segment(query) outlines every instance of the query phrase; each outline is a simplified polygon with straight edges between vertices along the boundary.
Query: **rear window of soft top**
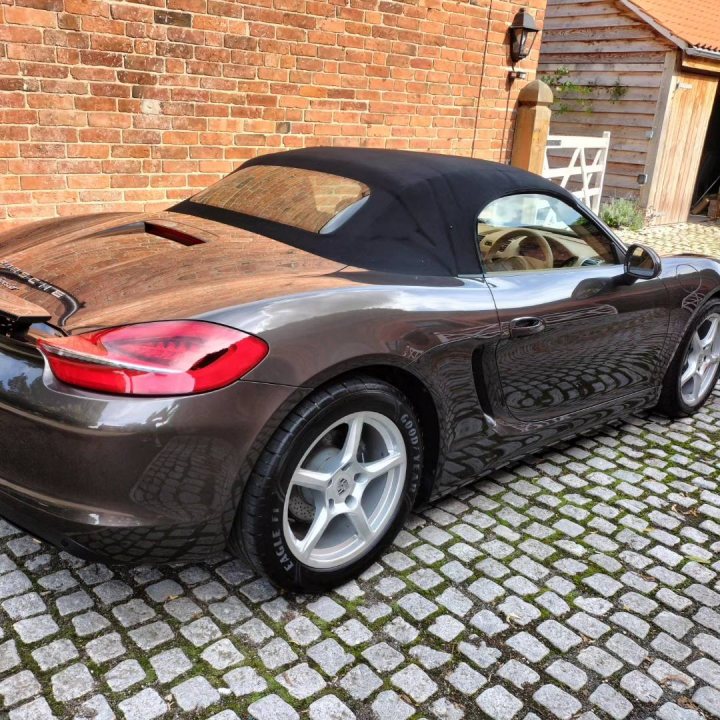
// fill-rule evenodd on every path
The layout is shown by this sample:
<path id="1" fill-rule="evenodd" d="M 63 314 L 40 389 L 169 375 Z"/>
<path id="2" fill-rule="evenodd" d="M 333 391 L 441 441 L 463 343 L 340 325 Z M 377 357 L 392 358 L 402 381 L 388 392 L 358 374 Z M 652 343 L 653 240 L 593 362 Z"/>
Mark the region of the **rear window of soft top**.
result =
<path id="1" fill-rule="evenodd" d="M 299 168 L 267 165 L 253 165 L 240 169 L 193 197 L 192 202 L 240 213 L 279 223 L 315 233 L 327 234 L 336 230 L 358 211 L 371 195 L 368 186 L 356 180 L 327 173 Z"/>

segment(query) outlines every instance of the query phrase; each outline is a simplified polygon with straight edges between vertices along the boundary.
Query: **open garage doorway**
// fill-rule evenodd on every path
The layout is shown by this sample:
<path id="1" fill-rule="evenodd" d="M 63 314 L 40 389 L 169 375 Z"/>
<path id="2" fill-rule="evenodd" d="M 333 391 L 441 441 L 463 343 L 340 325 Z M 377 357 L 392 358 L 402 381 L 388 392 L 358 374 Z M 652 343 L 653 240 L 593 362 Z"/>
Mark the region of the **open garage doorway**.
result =
<path id="1" fill-rule="evenodd" d="M 720 93 L 716 93 L 700 163 L 692 204 L 691 215 L 703 216 L 713 220 L 720 220 Z"/>

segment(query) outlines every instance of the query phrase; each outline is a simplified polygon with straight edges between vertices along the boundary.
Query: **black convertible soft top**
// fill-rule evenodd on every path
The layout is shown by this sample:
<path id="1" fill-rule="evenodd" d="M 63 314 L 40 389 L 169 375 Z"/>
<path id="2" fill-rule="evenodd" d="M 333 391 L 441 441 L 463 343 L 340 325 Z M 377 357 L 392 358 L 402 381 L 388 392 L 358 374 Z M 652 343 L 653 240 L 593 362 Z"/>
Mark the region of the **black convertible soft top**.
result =
<path id="1" fill-rule="evenodd" d="M 438 276 L 480 273 L 481 269 L 475 238 L 475 225 L 479 212 L 495 199 L 509 194 L 537 192 L 558 196 L 575 205 L 576 201 L 570 193 L 541 177 L 510 166 L 478 159 L 405 151 L 361 148 L 317 147 L 263 155 L 248 161 L 242 166 L 265 165 L 303 168 L 355 179 L 371 188 L 370 199 L 351 219 L 334 232 L 323 235 L 267 220 L 186 200 L 170 210 L 206 217 L 244 228 L 327 258 L 353 266 L 392 273 Z"/>

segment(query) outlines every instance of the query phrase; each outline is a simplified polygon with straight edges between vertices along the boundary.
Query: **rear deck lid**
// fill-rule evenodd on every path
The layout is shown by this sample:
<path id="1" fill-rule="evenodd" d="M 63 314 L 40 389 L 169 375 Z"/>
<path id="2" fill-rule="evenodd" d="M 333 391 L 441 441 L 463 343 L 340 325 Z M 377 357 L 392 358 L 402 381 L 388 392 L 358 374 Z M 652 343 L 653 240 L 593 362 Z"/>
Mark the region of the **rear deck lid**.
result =
<path id="1" fill-rule="evenodd" d="M 89 216 L 83 225 L 76 218 L 0 235 L 0 313 L 16 321 L 45 321 L 66 331 L 166 319 L 187 318 L 221 308 L 277 296 L 339 286 L 350 282 L 334 274 L 344 265 L 251 232 L 212 221 L 170 213 L 148 215 L 113 216 L 109 221 L 101 216 Z"/>

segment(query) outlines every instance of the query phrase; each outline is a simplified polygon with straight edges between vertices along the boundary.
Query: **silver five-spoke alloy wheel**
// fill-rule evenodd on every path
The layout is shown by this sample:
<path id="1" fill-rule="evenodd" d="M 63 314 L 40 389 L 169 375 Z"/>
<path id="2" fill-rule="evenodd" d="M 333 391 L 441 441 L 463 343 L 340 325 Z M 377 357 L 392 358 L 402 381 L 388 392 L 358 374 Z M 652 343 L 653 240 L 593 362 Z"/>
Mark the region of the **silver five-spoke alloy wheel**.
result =
<path id="1" fill-rule="evenodd" d="M 700 324 L 693 333 L 683 365 L 680 380 L 680 390 L 683 401 L 690 407 L 694 407 L 704 398 L 713 383 L 720 360 L 720 314 L 711 313 Z"/>
<path id="2" fill-rule="evenodd" d="M 320 569 L 338 568 L 366 554 L 382 537 L 392 522 L 403 493 L 407 464 L 405 444 L 401 431 L 391 419 L 379 413 L 366 411 L 347 415 L 322 432 L 313 442 L 294 471 L 286 492 L 283 515 L 283 528 L 285 539 L 293 554 L 307 566 Z"/>

